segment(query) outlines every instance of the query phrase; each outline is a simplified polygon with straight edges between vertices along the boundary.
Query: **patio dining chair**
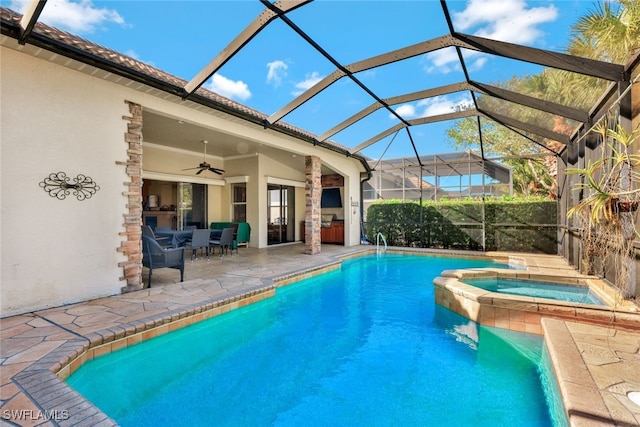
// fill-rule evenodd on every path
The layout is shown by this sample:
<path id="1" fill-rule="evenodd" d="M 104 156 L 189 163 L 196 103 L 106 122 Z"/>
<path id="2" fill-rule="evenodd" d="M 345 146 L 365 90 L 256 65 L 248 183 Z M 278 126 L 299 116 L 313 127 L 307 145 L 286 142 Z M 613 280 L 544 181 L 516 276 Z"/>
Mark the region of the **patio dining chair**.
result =
<path id="1" fill-rule="evenodd" d="M 219 247 L 220 256 L 221 258 L 223 254 L 223 249 L 227 254 L 231 248 L 231 255 L 233 255 L 233 248 L 232 246 L 234 238 L 234 233 L 235 229 L 232 227 L 224 228 L 219 238 L 209 240 L 209 245 L 213 247 L 215 252 L 215 247 Z"/>
<path id="2" fill-rule="evenodd" d="M 169 268 L 178 269 L 180 272 L 180 281 L 184 282 L 184 267 L 185 249 L 184 247 L 174 248 L 163 248 L 156 240 L 148 236 L 144 235 L 142 236 L 143 246 L 143 266 L 149 269 L 148 287 L 151 287 L 152 273 L 154 269 L 165 268 Z"/>
<path id="3" fill-rule="evenodd" d="M 209 247 L 210 229 L 194 229 L 191 240 L 185 243 L 185 248 L 191 250 L 191 261 L 194 261 L 194 255 L 197 260 L 197 251 L 200 249 L 205 249 L 207 258 L 209 258 Z"/>
<path id="4" fill-rule="evenodd" d="M 172 242 L 170 237 L 159 237 L 155 235 L 155 233 L 151 227 L 147 225 L 143 225 L 142 228 L 142 235 L 145 236 L 149 237 L 155 240 L 164 248 L 172 247 Z"/>

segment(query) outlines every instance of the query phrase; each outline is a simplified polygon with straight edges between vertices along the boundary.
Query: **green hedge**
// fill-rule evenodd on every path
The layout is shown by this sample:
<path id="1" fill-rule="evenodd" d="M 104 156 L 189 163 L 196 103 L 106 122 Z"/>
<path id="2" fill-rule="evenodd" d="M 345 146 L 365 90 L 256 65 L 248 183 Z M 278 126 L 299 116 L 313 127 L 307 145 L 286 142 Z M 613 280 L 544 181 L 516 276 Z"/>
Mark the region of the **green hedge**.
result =
<path id="1" fill-rule="evenodd" d="M 482 201 L 458 201 L 426 202 L 422 206 L 416 202 L 385 201 L 372 204 L 367 210 L 366 235 L 369 240 L 375 242 L 378 231 L 384 235 L 388 244 L 394 246 L 426 247 L 452 249 L 482 250 Z M 530 199 L 490 199 L 484 202 L 486 225 L 486 250 L 510 251 L 557 254 L 557 201 Z"/>

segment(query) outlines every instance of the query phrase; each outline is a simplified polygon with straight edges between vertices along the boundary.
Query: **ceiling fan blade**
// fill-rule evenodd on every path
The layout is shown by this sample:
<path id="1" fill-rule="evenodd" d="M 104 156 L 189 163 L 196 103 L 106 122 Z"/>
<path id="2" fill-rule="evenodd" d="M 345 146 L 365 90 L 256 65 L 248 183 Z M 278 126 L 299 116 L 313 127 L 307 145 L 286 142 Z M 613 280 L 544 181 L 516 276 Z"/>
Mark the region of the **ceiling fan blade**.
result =
<path id="1" fill-rule="evenodd" d="M 206 162 L 206 147 L 207 141 L 202 141 L 204 144 L 204 153 L 203 161 L 198 165 L 200 166 L 196 167 L 183 169 L 181 170 L 184 171 L 199 169 L 196 173 L 196 175 L 200 175 L 203 172 L 208 170 L 217 174 L 220 175 L 224 172 L 224 170 L 217 168 L 212 167 L 209 163 Z"/>

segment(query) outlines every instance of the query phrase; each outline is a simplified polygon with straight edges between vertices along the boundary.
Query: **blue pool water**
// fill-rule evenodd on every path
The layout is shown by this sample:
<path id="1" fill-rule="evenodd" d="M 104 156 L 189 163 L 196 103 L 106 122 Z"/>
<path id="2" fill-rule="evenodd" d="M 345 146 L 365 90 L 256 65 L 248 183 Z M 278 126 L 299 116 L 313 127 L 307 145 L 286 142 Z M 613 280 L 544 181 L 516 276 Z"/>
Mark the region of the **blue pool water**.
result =
<path id="1" fill-rule="evenodd" d="M 464 279 L 464 283 L 489 291 L 494 292 L 543 298 L 596 305 L 605 305 L 587 286 L 567 285 L 553 283 L 511 279 L 505 278 L 491 278 L 489 279 Z"/>
<path id="2" fill-rule="evenodd" d="M 266 425 L 287 426 L 484 426 L 540 426 L 554 425 L 544 391 L 547 377 L 541 360 L 542 340 L 536 336 L 483 327 L 435 304 L 433 280 L 444 269 L 490 266 L 484 261 L 385 254 L 346 261 L 340 269 L 277 290 L 277 296 L 93 360 L 80 367 L 67 381 L 74 388 L 123 426 L 262 426 Z"/>

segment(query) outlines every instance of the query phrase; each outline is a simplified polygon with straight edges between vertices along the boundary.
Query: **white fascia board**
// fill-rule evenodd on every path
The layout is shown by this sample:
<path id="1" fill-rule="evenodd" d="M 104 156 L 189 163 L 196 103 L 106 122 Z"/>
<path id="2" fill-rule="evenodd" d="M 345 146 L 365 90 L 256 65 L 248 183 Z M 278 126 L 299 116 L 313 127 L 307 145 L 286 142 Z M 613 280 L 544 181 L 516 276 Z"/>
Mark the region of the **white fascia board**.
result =
<path id="1" fill-rule="evenodd" d="M 224 179 L 227 184 L 245 183 L 249 182 L 249 176 L 243 175 L 245 176 L 241 176 L 225 177 Z"/>
<path id="2" fill-rule="evenodd" d="M 174 174 L 170 174 L 150 171 L 143 171 L 142 176 L 143 179 L 147 179 L 164 181 L 175 182 L 180 182 L 202 184 L 210 185 L 225 186 L 225 179 L 210 178 L 195 176 L 190 176 Z"/>
<path id="3" fill-rule="evenodd" d="M 305 182 L 296 181 L 288 179 L 278 178 L 279 177 L 265 176 L 266 180 L 268 184 L 286 185 L 287 186 L 298 187 L 305 188 Z"/>

